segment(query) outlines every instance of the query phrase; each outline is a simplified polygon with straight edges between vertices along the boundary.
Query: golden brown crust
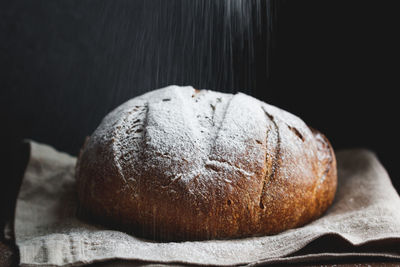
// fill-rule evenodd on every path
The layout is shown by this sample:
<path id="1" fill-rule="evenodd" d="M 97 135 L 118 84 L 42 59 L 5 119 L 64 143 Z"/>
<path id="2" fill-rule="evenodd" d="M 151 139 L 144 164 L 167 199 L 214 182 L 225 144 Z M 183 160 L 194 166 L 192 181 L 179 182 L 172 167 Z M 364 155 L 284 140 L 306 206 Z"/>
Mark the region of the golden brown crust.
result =
<path id="1" fill-rule="evenodd" d="M 260 117 L 267 126 L 264 140 L 249 140 L 243 144 L 249 152 L 235 156 L 233 162 L 218 145 L 218 138 L 224 133 L 218 133 L 204 163 L 203 170 L 212 174 L 211 181 L 200 172 L 189 180 L 177 179 L 178 174 L 172 172 L 169 168 L 146 164 L 158 158 L 169 160 L 170 154 L 154 150 L 145 135 L 135 139 L 139 148 L 129 157 L 130 161 L 124 160 L 128 152 L 117 158 L 113 149 L 121 136 L 108 129 L 117 129 L 116 123 L 101 126 L 85 144 L 79 157 L 76 172 L 78 193 L 82 210 L 97 222 L 110 225 L 115 228 L 124 230 L 146 238 L 171 241 L 237 238 L 278 233 L 284 230 L 300 226 L 320 216 L 332 203 L 336 189 L 336 162 L 333 150 L 329 142 L 322 134 L 303 125 L 290 115 L 265 104 L 260 104 L 262 108 L 256 111 L 265 117 Z M 183 157 L 177 163 L 184 172 L 191 172 L 194 164 Z M 144 116 L 138 132 L 151 132 L 149 119 Z M 191 98 L 204 93 L 201 91 L 193 91 Z M 256 159 L 254 155 L 264 155 L 262 159 Z M 105 131 L 100 134 L 105 138 L 98 138 L 100 129 Z M 229 103 L 223 112 L 229 112 Z M 224 117 L 221 123 L 230 120 Z M 260 154 L 253 154 L 254 149 Z M 140 109 L 138 104 L 135 109 Z"/>

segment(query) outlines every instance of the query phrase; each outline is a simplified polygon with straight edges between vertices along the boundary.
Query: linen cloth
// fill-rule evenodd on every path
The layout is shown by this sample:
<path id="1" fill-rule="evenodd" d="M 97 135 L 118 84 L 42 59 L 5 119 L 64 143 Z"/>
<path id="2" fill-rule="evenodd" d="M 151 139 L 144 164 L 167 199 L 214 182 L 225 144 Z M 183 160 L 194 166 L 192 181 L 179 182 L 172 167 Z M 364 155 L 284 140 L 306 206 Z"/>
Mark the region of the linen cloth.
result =
<path id="1" fill-rule="evenodd" d="M 187 242 L 156 242 L 147 240 L 80 220 L 77 216 L 78 203 L 77 199 L 74 174 L 76 158 L 58 151 L 47 145 L 28 140 L 31 148 L 30 157 L 17 200 L 15 223 L 16 242 L 20 250 L 20 262 L 22 266 L 78 266 L 89 263 L 113 260 L 129 260 L 129 262 L 118 261 L 124 267 L 128 263 L 139 265 L 154 264 L 239 265 L 257 265 L 270 263 L 311 261 L 353 256 L 380 256 L 390 258 L 400 258 L 400 198 L 393 186 L 387 173 L 373 152 L 361 149 L 340 151 L 336 153 L 338 165 L 338 187 L 334 203 L 322 217 L 302 227 L 285 231 L 276 235 L 230 240 L 218 240 Z"/>

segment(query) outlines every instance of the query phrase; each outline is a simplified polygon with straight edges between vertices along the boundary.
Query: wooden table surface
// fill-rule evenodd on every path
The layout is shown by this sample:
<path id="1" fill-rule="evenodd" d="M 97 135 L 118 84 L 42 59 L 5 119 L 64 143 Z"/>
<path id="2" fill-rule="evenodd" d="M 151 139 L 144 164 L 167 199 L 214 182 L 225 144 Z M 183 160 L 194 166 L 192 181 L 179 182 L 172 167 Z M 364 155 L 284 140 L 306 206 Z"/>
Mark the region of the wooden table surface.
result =
<path id="1" fill-rule="evenodd" d="M 5 175 L 0 179 L 0 226 L 2 230 L 0 234 L 0 266 L 19 266 L 19 252 L 15 242 L 13 231 L 13 225 L 16 199 L 23 175 L 28 161 L 29 151 L 29 146 L 26 144 L 21 144 L 3 154 L 1 161 Z M 400 266 L 400 260 L 390 260 L 379 257 L 353 257 L 319 262 L 292 264 L 295 266 Z M 106 263 L 100 263 L 92 264 L 89 266 L 139 266 L 144 263 L 135 262 L 111 261 Z M 329 243 L 329 236 L 325 242 Z M 281 267 L 288 264 L 280 264 Z"/>

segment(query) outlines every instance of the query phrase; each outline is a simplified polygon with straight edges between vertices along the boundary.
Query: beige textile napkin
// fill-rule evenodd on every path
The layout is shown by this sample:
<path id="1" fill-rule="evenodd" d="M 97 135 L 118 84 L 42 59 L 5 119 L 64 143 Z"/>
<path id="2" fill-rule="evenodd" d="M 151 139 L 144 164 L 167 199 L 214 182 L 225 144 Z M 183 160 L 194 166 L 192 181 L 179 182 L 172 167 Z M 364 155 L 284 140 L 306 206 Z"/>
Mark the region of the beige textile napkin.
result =
<path id="1" fill-rule="evenodd" d="M 76 217 L 77 205 L 74 177 L 74 170 L 76 158 L 57 151 L 49 146 L 30 141 L 31 151 L 30 158 L 17 201 L 15 224 L 15 232 L 17 244 L 20 250 L 20 261 L 22 266 L 78 266 L 86 263 L 101 262 L 113 259 L 130 260 L 148 263 L 198 264 L 207 265 L 254 265 L 281 262 L 291 262 L 362 255 L 371 255 L 395 258 L 400 258 L 400 198 L 392 185 L 386 172 L 373 153 L 366 150 L 346 150 L 337 153 L 339 180 L 338 190 L 333 206 L 320 218 L 309 224 L 299 228 L 286 231 L 278 235 L 231 240 L 219 240 L 188 242 L 175 242 L 163 243 L 142 239 L 117 231 L 110 230 L 98 225 L 93 225 L 80 220 Z M 322 239 L 341 241 L 342 246 L 335 248 L 317 245 Z"/>

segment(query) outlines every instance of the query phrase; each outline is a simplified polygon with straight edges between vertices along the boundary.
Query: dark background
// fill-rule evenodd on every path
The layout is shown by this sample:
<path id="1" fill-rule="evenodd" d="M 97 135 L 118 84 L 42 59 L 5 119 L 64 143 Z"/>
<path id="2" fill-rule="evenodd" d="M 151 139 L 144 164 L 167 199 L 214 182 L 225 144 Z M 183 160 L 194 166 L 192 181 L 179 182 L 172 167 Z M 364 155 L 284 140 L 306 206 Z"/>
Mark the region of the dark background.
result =
<path id="1" fill-rule="evenodd" d="M 375 151 L 387 169 L 398 191 L 400 187 L 398 156 L 398 97 L 394 94 L 399 87 L 399 20 L 394 1 L 263 1 L 259 0 L 161 1 L 146 0 L 134 1 L 24 1 L 0 1 L 0 100 L 2 157 L 6 158 L 20 140 L 26 138 L 49 144 L 60 150 L 76 155 L 86 135 L 90 134 L 109 111 L 126 100 L 150 90 L 171 84 L 188 85 L 227 92 L 241 91 L 296 114 L 311 126 L 324 132 L 336 149 L 363 147 Z M 1 176 L 1 186 L 5 186 L 9 179 L 6 174 Z"/>

